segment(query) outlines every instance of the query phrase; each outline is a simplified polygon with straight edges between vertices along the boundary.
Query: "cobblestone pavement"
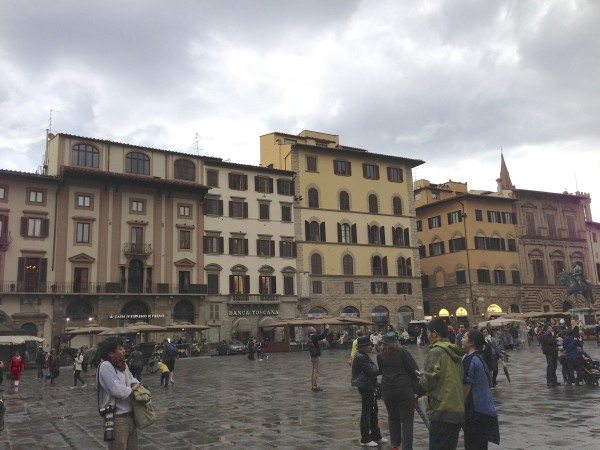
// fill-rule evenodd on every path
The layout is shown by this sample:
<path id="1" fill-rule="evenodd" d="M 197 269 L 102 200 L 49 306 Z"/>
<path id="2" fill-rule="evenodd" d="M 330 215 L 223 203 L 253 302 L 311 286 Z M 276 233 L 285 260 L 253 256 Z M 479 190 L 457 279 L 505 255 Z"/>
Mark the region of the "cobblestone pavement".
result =
<path id="1" fill-rule="evenodd" d="M 140 433 L 142 447 L 146 449 L 174 449 L 193 448 L 216 449 L 258 449 L 275 448 L 298 449 L 358 449 L 360 406 L 359 395 L 349 384 L 349 368 L 346 363 L 347 351 L 331 350 L 324 353 L 321 363 L 321 394 L 309 391 L 310 365 L 308 353 L 272 354 L 269 360 L 251 361 L 241 356 L 183 359 L 177 362 L 175 377 L 176 384 L 166 391 L 159 387 L 159 375 L 145 374 L 144 382 L 151 388 L 158 419 L 154 425 Z M 587 386 L 550 388 L 545 387 L 545 360 L 539 348 L 535 346 L 530 349 L 511 352 L 510 370 L 512 383 L 508 383 L 503 374 L 499 375 L 500 386 L 494 393 L 499 413 L 502 449 L 597 449 L 600 436 L 599 412 L 600 388 Z M 45 448 L 71 448 L 86 449 L 103 448 L 101 421 L 95 408 L 96 398 L 93 374 L 89 388 L 70 389 L 72 370 L 63 367 L 56 386 L 40 384 L 32 371 L 26 371 L 19 393 L 13 393 L 5 379 L 6 428 L 0 435 L 0 448 L 24 449 Z M 416 414 L 414 443 L 416 449 L 427 448 L 426 429 Z M 427 350 L 411 346 L 410 350 L 421 367 Z M 380 401 L 380 425 L 387 437 L 387 417 L 384 406 Z M 586 350 L 596 359 L 600 358 L 600 350 L 595 343 L 586 343 Z"/>

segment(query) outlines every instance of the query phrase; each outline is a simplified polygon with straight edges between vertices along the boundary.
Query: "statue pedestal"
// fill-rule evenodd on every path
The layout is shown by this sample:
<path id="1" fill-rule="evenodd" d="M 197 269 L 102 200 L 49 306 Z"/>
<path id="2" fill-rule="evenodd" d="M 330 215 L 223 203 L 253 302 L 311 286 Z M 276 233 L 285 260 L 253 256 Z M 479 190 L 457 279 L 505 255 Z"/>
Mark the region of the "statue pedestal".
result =
<path id="1" fill-rule="evenodd" d="M 577 320 L 581 323 L 585 325 L 596 325 L 597 316 L 600 316 L 600 310 L 593 308 L 574 308 L 569 311 L 571 315 L 572 320 Z"/>

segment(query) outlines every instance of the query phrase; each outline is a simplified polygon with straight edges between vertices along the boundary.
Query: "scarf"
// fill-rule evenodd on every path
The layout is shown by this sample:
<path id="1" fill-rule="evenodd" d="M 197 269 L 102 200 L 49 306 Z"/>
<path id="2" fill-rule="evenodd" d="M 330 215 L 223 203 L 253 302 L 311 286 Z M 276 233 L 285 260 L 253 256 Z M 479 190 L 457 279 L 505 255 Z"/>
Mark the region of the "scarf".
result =
<path id="1" fill-rule="evenodd" d="M 124 372 L 126 368 L 126 363 L 125 359 L 120 357 L 115 354 L 114 354 L 110 356 L 109 356 L 108 360 L 116 369 L 122 372 Z"/>

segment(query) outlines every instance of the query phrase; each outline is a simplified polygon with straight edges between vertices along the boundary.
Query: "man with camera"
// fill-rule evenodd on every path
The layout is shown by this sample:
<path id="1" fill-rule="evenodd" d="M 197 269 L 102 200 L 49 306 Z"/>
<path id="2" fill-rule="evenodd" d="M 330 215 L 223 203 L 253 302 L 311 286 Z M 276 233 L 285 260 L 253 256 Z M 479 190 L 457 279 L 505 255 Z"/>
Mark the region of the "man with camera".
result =
<path id="1" fill-rule="evenodd" d="M 114 337 L 109 337 L 101 345 L 99 352 L 102 361 L 98 369 L 97 381 L 98 395 L 98 406 L 100 414 L 104 421 L 104 440 L 108 442 L 108 448 L 112 450 L 135 450 L 139 449 L 137 430 L 133 415 L 131 400 L 133 389 L 140 383 L 130 372 L 125 359 L 125 350 L 121 339 Z"/>
<path id="2" fill-rule="evenodd" d="M 312 326 L 308 328 L 309 338 L 308 347 L 311 359 L 312 366 L 311 383 L 311 390 L 314 392 L 319 392 L 323 390 L 318 385 L 318 373 L 320 362 L 321 351 L 318 342 L 326 338 L 329 332 L 329 327 L 327 324 L 321 333 L 317 333 L 316 329 Z"/>

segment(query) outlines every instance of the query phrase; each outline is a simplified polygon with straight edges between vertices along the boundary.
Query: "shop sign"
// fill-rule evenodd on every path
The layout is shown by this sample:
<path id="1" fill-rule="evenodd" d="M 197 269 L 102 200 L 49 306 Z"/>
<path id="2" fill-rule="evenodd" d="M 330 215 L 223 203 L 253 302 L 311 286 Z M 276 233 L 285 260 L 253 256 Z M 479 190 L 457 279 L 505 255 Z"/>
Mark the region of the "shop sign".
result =
<path id="1" fill-rule="evenodd" d="M 272 305 L 250 305 L 246 307 L 237 306 L 228 308 L 228 316 L 250 316 L 279 315 L 279 311 L 276 309 L 274 309 Z"/>
<path id="2" fill-rule="evenodd" d="M 165 318 L 165 314 L 117 314 L 115 315 L 109 315 L 108 319 L 123 319 L 127 320 L 132 319 L 148 319 Z"/>

